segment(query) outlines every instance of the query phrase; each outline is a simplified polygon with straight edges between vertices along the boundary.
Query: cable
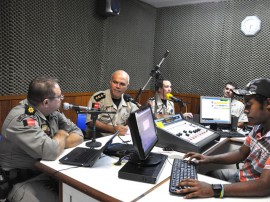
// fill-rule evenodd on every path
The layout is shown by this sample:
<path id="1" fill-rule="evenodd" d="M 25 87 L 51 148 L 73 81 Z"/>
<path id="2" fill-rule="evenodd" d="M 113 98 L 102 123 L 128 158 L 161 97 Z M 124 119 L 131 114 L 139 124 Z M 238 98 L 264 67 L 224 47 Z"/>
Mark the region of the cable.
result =
<path id="1" fill-rule="evenodd" d="M 63 169 L 55 171 L 57 172 L 52 173 L 52 177 L 56 177 L 55 176 L 58 172 L 71 169 L 75 168 L 79 168 L 81 166 L 73 166 L 75 167 L 70 167 Z"/>
<path id="2" fill-rule="evenodd" d="M 108 115 L 111 121 L 113 129 L 114 129 L 115 132 L 116 130 L 116 129 L 112 119 L 109 113 L 108 114 Z M 129 141 L 130 143 L 130 140 L 125 141 L 119 136 L 121 135 L 117 135 L 118 137 L 123 143 L 128 144 Z"/>

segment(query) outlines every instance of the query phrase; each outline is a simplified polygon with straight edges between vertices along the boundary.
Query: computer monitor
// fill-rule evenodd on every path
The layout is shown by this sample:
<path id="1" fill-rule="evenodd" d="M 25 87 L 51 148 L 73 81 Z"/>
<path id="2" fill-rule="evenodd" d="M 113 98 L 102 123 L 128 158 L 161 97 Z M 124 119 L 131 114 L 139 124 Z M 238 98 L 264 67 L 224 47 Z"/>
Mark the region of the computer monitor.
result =
<path id="1" fill-rule="evenodd" d="M 154 117 L 150 106 L 145 107 L 141 108 L 140 109 L 130 114 L 130 116 L 128 119 L 128 126 L 129 126 L 132 139 L 134 148 L 135 149 L 137 153 L 132 156 L 130 160 L 133 162 L 141 164 L 158 164 L 161 160 L 159 156 L 152 153 L 151 152 L 153 148 L 156 144 L 158 141 L 157 132 L 156 127 L 154 121 Z"/>
<path id="2" fill-rule="evenodd" d="M 231 98 L 217 97 L 205 96 L 201 96 L 200 99 L 200 123 L 203 124 L 210 125 L 210 129 L 217 130 L 218 126 L 221 125 L 228 125 L 229 128 L 231 125 Z"/>

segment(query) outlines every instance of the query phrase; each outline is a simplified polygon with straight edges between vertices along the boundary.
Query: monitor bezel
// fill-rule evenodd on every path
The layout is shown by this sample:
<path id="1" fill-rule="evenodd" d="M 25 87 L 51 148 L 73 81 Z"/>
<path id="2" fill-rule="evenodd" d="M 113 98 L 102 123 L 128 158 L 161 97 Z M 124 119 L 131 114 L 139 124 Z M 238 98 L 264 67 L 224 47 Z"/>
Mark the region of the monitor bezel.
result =
<path id="1" fill-rule="evenodd" d="M 158 140 L 157 131 L 156 126 L 154 120 L 154 116 L 150 106 L 145 106 L 131 113 L 128 119 L 128 124 L 130 131 L 130 132 L 132 139 L 133 145 L 135 149 L 137 152 L 139 160 L 143 160 L 142 161 L 146 160 L 154 147 L 157 144 Z M 140 133 L 139 134 L 138 124 L 136 116 L 137 113 L 140 113 L 145 111 L 148 110 L 151 114 L 152 119 L 151 119 L 154 129 L 156 138 L 151 144 L 145 152 L 142 146 L 143 145 Z"/>
<path id="2" fill-rule="evenodd" d="M 214 96 L 200 96 L 200 123 L 203 124 L 215 124 L 219 125 L 217 124 L 231 125 L 232 122 L 231 117 L 231 98 L 222 97 Z M 203 119 L 202 115 L 203 105 L 202 100 L 205 99 L 210 99 L 208 98 L 219 99 L 225 99 L 229 100 L 229 117 L 228 121 L 224 122 L 226 121 L 220 122 L 221 121 L 216 122 L 218 121 L 207 121 L 204 119 Z"/>

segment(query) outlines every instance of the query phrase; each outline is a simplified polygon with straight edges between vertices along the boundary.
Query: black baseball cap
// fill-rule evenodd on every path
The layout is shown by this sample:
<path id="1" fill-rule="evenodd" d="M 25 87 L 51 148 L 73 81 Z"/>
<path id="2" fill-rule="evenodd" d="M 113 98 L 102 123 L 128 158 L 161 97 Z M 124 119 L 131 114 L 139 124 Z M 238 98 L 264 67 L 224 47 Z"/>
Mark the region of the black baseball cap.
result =
<path id="1" fill-rule="evenodd" d="M 257 78 L 259 79 L 255 79 L 249 82 L 244 89 L 236 89 L 232 91 L 237 95 L 243 95 L 241 96 L 248 95 L 254 95 L 256 94 L 261 95 L 267 98 L 270 98 L 270 79 L 266 78 Z"/>

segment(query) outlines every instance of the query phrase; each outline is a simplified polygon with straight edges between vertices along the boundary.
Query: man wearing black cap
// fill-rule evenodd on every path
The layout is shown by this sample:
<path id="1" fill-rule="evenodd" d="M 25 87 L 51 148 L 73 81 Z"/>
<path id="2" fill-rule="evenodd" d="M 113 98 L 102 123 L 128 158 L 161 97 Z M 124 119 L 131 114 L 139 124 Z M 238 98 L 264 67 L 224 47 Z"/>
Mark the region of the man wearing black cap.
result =
<path id="1" fill-rule="evenodd" d="M 226 181 L 230 181 L 233 184 L 210 184 L 191 179 L 184 179 L 179 184 L 180 187 L 185 186 L 190 186 L 190 188 L 180 190 L 179 193 L 186 194 L 184 198 L 205 197 L 215 197 L 220 198 L 228 196 L 254 196 L 270 196 L 270 79 L 266 78 L 254 79 L 243 89 L 238 89 L 234 90 L 235 94 L 244 96 L 245 106 L 245 112 L 247 115 L 250 122 L 254 124 L 253 130 L 250 133 L 246 138 L 243 144 L 239 149 L 226 153 L 212 156 L 208 156 L 192 152 L 187 153 L 183 158 L 189 158 L 189 160 L 196 159 L 198 163 L 202 164 L 206 163 L 229 164 L 244 162 L 243 167 L 238 170 L 236 169 L 223 169 L 212 172 L 214 176 Z"/>

